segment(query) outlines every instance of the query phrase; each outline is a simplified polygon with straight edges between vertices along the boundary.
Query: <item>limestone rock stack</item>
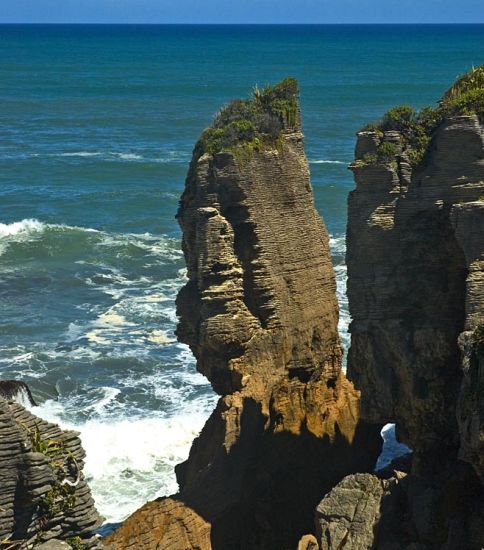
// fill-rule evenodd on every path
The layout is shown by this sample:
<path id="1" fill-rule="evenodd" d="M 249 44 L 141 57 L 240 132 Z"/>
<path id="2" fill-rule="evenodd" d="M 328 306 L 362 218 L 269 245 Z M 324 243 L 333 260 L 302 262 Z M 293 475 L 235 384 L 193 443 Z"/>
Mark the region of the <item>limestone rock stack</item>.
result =
<path id="1" fill-rule="evenodd" d="M 94 532 L 102 523 L 102 519 L 98 514 L 82 472 L 84 453 L 77 432 L 64 430 L 33 415 L 19 404 L 0 397 L 0 547 L 22 550 L 55 548 L 55 542 L 66 541 L 62 547 L 72 548 L 97 549 L 103 548 Z"/>
<path id="2" fill-rule="evenodd" d="M 350 195 L 347 239 L 348 289 L 351 317 L 351 343 L 347 373 L 361 392 L 362 418 L 371 423 L 396 423 L 397 437 L 414 451 L 408 476 L 391 470 L 379 476 L 351 476 L 342 481 L 319 505 L 317 517 L 321 548 L 349 548 L 481 549 L 484 545 L 484 392 L 483 388 L 484 318 L 484 127 L 482 123 L 484 90 L 483 67 L 460 79 L 444 97 L 435 111 L 425 110 L 419 116 L 404 107 L 390 111 L 379 126 L 359 133 L 353 170 L 357 187 Z"/>
<path id="3" fill-rule="evenodd" d="M 338 310 L 327 232 L 314 207 L 300 123 L 297 83 L 290 78 L 275 87 L 255 91 L 251 100 L 233 102 L 220 112 L 212 128 L 205 131 L 195 149 L 178 215 L 183 232 L 183 247 L 188 269 L 188 282 L 179 294 L 177 304 L 180 322 L 177 332 L 179 339 L 189 345 L 197 360 L 197 367 L 222 397 L 193 446 L 187 461 L 176 468 L 180 490 L 179 494 L 147 504 L 126 521 L 107 541 L 116 549 L 274 549 L 296 548 L 302 535 L 314 532 L 314 508 L 322 496 L 349 472 L 371 471 L 380 450 L 379 426 L 368 426 L 360 421 L 359 394 L 341 371 L 341 348 L 337 330 Z M 312 535 L 304 538 L 305 548 L 314 547 Z"/>

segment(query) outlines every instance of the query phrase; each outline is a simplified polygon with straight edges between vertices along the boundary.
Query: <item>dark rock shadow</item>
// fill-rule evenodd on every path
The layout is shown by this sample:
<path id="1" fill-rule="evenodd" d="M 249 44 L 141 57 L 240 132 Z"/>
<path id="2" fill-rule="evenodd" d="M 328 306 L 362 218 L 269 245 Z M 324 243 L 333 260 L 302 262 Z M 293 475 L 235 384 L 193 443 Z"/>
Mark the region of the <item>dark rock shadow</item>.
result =
<path id="1" fill-rule="evenodd" d="M 298 435 L 287 432 L 273 433 L 273 426 L 266 428 L 267 417 L 262 413 L 260 404 L 251 398 L 246 398 L 241 418 L 240 437 L 227 454 L 222 445 L 205 470 L 199 470 L 196 481 L 174 498 L 183 502 L 212 525 L 211 542 L 213 550 L 293 550 L 303 534 L 314 533 L 314 510 L 324 495 L 345 476 L 358 471 L 372 472 L 381 447 L 380 427 L 359 424 L 352 442 L 344 437 L 336 424 L 336 432 L 332 441 L 327 434 L 319 439 L 304 426 Z"/>

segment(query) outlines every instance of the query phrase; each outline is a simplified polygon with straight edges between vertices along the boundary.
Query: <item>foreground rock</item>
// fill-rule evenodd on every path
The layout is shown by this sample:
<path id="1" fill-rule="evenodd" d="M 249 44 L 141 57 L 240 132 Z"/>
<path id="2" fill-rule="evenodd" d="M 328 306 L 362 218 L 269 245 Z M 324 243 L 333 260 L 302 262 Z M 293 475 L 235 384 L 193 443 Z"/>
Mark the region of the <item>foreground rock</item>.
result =
<path id="1" fill-rule="evenodd" d="M 68 547 L 90 549 L 103 548 L 94 532 L 101 524 L 102 520 L 96 510 L 88 487 L 82 473 L 84 453 L 77 433 L 64 430 L 33 415 L 19 404 L 0 397 L 0 540 L 2 547 L 14 549 L 50 549 Z"/>
<path id="2" fill-rule="evenodd" d="M 418 117 L 407 108 L 390 110 L 380 126 L 359 133 L 353 168 L 357 189 L 350 194 L 347 240 L 348 288 L 350 311 L 352 316 L 348 374 L 362 394 L 362 418 L 371 423 L 396 423 L 397 437 L 413 450 L 412 469 L 404 479 L 383 480 L 374 476 L 352 476 L 342 481 L 323 501 L 318 509 L 321 548 L 414 548 L 479 549 L 484 547 L 484 390 L 483 379 L 484 303 L 484 128 L 479 118 L 484 102 L 484 71 L 483 67 L 457 83 L 444 98 L 436 112 L 424 111 Z"/>
<path id="3" fill-rule="evenodd" d="M 205 131 L 195 149 L 179 211 L 189 281 L 177 298 L 179 318 L 178 339 L 189 344 L 197 360 L 197 368 L 206 375 L 222 398 L 193 445 L 188 460 L 176 470 L 181 493 L 149 503 L 133 515 L 107 541 L 115 548 L 211 549 L 275 549 L 296 548 L 302 535 L 314 532 L 313 513 L 319 498 L 348 473 L 371 470 L 380 451 L 379 426 L 370 427 L 360 421 L 359 394 L 341 371 L 341 348 L 337 331 L 338 309 L 327 233 L 314 208 L 307 163 L 303 147 L 296 83 L 289 79 L 273 88 L 257 92 L 252 100 L 232 103 L 220 113 L 211 129 Z M 299 547 L 314 548 L 314 537 L 306 537 Z"/>

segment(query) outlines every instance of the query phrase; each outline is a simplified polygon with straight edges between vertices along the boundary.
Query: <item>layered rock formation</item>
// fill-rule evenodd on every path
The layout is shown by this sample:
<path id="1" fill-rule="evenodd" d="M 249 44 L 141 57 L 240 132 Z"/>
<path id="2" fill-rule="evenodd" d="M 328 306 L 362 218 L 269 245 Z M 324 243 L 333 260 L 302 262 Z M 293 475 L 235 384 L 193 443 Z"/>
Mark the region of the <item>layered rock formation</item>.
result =
<path id="1" fill-rule="evenodd" d="M 197 368 L 206 375 L 222 398 L 193 445 L 188 460 L 176 469 L 181 493 L 145 505 L 106 541 L 116 549 L 143 548 L 171 550 L 198 549 L 295 549 L 302 534 L 314 532 L 313 511 L 321 496 L 349 472 L 372 470 L 380 449 L 379 426 L 368 426 L 360 421 L 359 394 L 341 371 L 341 348 L 337 330 L 338 308 L 326 230 L 314 208 L 307 162 L 304 153 L 296 85 L 290 78 L 275 87 L 257 91 L 251 100 L 234 102 L 219 113 L 212 128 L 204 132 L 195 149 L 178 215 L 183 232 L 183 246 L 188 268 L 188 282 L 176 300 L 180 321 L 177 333 L 180 340 L 189 344 L 197 360 Z M 299 548 L 314 548 L 314 536 L 306 536 Z"/>
<path id="2" fill-rule="evenodd" d="M 19 404 L 0 397 L 0 544 L 2 548 L 17 549 L 53 549 L 57 547 L 92 549 L 103 548 L 94 532 L 101 524 L 102 520 L 96 510 L 88 487 L 82 473 L 84 454 L 77 432 L 64 430 L 33 415 Z"/>
<path id="3" fill-rule="evenodd" d="M 417 116 L 404 107 L 391 111 L 380 126 L 359 133 L 354 165 L 356 188 L 350 195 L 347 241 L 348 291 L 352 319 L 348 374 L 362 394 L 361 403 L 362 418 L 371 423 L 396 423 L 397 436 L 414 451 L 409 474 L 394 473 L 378 476 L 349 476 L 328 494 L 317 509 L 320 548 L 415 548 L 480 549 L 484 546 L 484 494 L 483 487 L 484 441 L 484 406 L 482 346 L 484 311 L 484 127 L 479 118 L 484 92 L 484 69 L 461 79 L 444 97 L 438 109 Z M 430 119 L 433 124 L 420 152 L 417 145 L 426 137 L 422 130 Z"/>

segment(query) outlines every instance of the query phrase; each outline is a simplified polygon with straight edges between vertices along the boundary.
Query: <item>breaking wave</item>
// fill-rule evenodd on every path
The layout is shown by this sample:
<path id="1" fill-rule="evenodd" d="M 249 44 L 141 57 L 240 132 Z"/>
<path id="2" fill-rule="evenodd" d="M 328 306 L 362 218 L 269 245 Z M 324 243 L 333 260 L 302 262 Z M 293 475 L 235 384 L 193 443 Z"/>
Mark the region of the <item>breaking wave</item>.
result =
<path id="1" fill-rule="evenodd" d="M 341 165 L 345 165 L 350 164 L 347 162 L 338 160 L 316 159 L 314 160 L 309 160 L 309 164 L 330 164 Z"/>

